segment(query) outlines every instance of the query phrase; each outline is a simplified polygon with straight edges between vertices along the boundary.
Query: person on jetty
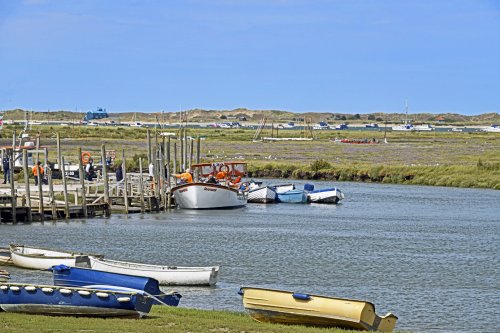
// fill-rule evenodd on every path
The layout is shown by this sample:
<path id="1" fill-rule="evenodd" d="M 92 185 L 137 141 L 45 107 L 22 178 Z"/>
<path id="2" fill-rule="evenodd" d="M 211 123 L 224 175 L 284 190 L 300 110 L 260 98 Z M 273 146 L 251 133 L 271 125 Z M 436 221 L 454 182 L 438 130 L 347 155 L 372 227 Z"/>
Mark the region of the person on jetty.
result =
<path id="1" fill-rule="evenodd" d="M 216 184 L 218 183 L 213 174 L 211 173 L 210 173 L 207 178 L 205 182 L 205 183 L 212 184 Z"/>
<path id="2" fill-rule="evenodd" d="M 44 180 L 43 179 L 44 175 L 44 169 L 41 165 L 41 163 L 39 160 L 32 168 L 32 172 L 34 177 L 35 183 L 35 185 L 38 185 L 38 175 L 40 171 L 40 179 Z M 43 186 L 43 182 L 42 180 L 42 184 Z"/>
<path id="3" fill-rule="evenodd" d="M 174 175 L 176 178 L 180 178 L 180 184 L 192 183 L 193 181 L 193 177 L 191 173 L 192 172 L 190 168 L 187 168 L 184 173 L 180 174 L 174 174 Z"/>
<path id="4" fill-rule="evenodd" d="M 94 169 L 93 160 L 94 159 L 90 158 L 85 168 L 85 171 L 87 180 L 92 181 L 92 179 L 94 175 Z"/>
<path id="5" fill-rule="evenodd" d="M 6 184 L 8 181 L 9 185 L 11 181 L 10 176 L 10 160 L 9 156 L 5 156 L 2 161 L 3 171 L 4 175 L 4 179 L 3 184 Z"/>

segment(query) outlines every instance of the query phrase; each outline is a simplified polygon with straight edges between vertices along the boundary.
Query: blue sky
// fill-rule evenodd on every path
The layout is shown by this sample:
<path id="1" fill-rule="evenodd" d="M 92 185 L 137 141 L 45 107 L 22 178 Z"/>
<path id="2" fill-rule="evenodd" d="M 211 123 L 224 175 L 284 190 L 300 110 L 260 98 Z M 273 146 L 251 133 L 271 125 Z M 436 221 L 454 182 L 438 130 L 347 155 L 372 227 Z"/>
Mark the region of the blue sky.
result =
<path id="1" fill-rule="evenodd" d="M 0 110 L 19 108 L 34 110 L 89 110 L 101 106 L 110 111 L 175 111 L 195 108 L 212 109 L 275 109 L 299 112 L 316 111 L 355 113 L 386 112 L 402 112 L 407 99 L 412 112 L 477 114 L 500 111 L 500 1 L 492 0 L 329 0 L 209 0 L 156 0 L 52 0 L 0 0 Z"/>

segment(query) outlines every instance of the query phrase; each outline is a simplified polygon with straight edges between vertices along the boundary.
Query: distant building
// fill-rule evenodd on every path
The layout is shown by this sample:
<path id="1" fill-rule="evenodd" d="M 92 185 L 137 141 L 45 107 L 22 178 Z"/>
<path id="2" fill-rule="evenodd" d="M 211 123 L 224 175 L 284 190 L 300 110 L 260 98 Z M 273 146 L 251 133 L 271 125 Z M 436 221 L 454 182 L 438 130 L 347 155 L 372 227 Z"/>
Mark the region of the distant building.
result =
<path id="1" fill-rule="evenodd" d="M 440 116 L 436 118 L 436 120 L 438 123 L 442 123 L 445 122 L 445 118 Z"/>
<path id="2" fill-rule="evenodd" d="M 110 117 L 109 116 L 106 111 L 106 109 L 101 108 L 97 108 L 97 110 L 93 111 L 88 111 L 84 117 L 84 121 L 88 121 L 106 118 Z"/>

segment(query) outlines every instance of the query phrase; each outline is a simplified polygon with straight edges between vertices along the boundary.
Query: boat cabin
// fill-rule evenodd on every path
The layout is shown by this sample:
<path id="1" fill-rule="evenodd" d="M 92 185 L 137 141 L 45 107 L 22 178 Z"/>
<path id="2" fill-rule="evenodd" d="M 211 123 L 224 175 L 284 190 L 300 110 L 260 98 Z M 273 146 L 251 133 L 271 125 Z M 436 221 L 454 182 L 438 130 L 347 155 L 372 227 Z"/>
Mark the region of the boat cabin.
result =
<path id="1" fill-rule="evenodd" d="M 199 179 L 206 179 L 211 174 L 220 182 L 224 182 L 228 181 L 232 183 L 239 183 L 243 177 L 247 175 L 246 169 L 247 163 L 245 162 L 214 162 L 212 163 L 207 163 L 193 164 L 191 167 Z"/>

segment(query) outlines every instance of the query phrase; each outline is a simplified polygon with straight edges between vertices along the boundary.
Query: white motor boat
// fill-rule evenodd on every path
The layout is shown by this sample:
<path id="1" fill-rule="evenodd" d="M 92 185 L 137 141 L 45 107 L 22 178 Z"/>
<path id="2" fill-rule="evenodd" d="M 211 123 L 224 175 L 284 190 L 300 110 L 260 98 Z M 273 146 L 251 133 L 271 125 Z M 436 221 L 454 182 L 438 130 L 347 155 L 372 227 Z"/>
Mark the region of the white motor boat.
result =
<path id="1" fill-rule="evenodd" d="M 85 259 L 89 254 L 74 252 L 54 250 L 40 248 L 30 247 L 22 245 L 11 244 L 10 247 L 11 258 L 15 266 L 32 269 L 46 270 L 56 265 L 63 264 L 69 266 L 75 266 L 77 261 Z M 103 257 L 100 255 L 91 255 L 97 257 Z"/>
<path id="2" fill-rule="evenodd" d="M 500 125 L 491 125 L 491 126 L 484 128 L 483 131 L 488 132 L 500 132 Z"/>
<path id="3" fill-rule="evenodd" d="M 435 130 L 435 128 L 428 124 L 422 124 L 418 125 L 415 125 L 414 128 L 415 131 L 431 131 Z"/>
<path id="4" fill-rule="evenodd" d="M 223 209 L 244 207 L 247 203 L 247 192 L 240 190 L 242 177 L 246 176 L 246 162 L 221 162 L 219 163 L 211 163 L 195 164 L 190 167 L 200 179 L 207 179 L 211 175 L 215 177 L 215 183 L 202 182 L 200 181 L 192 183 L 181 184 L 172 188 L 171 192 L 179 208 L 186 209 Z"/>

